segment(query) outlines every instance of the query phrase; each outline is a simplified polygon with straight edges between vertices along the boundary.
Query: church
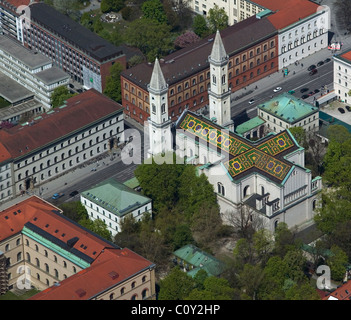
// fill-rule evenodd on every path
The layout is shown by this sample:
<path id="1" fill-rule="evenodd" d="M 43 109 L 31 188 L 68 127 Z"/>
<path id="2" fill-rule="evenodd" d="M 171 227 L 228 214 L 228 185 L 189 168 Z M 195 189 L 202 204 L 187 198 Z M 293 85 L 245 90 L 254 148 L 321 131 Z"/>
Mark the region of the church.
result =
<path id="1" fill-rule="evenodd" d="M 228 83 L 228 64 L 229 60 L 221 38 L 220 32 L 217 30 L 209 60 L 210 65 L 209 112 L 209 118 L 185 109 L 178 120 L 172 124 L 168 112 L 167 98 L 168 86 L 162 73 L 158 59 L 156 59 L 148 89 L 150 96 L 151 114 L 148 122 L 150 147 L 148 156 L 152 157 L 158 154 L 173 151 L 187 162 L 197 166 L 198 172 L 206 175 L 209 181 L 214 187 L 220 207 L 223 222 L 229 224 L 244 213 L 252 221 L 259 221 L 264 228 L 274 231 L 279 222 L 285 222 L 289 228 L 302 228 L 309 225 L 312 221 L 317 207 L 318 194 L 322 187 L 322 177 L 312 177 L 312 172 L 305 167 L 305 151 L 296 141 L 288 129 L 277 133 L 271 132 L 253 141 L 236 132 L 231 116 L 230 95 L 230 89 Z"/>

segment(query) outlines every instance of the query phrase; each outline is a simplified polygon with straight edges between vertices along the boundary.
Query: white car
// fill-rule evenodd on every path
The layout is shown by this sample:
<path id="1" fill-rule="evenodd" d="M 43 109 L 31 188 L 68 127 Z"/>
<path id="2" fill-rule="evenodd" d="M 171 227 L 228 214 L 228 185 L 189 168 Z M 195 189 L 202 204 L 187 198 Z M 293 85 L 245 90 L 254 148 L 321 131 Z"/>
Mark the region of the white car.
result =
<path id="1" fill-rule="evenodd" d="M 272 91 L 277 92 L 278 92 L 282 90 L 282 88 L 281 87 L 277 87 Z"/>
<path id="2" fill-rule="evenodd" d="M 254 103 L 256 101 L 253 99 L 252 98 L 249 102 L 250 105 Z"/>

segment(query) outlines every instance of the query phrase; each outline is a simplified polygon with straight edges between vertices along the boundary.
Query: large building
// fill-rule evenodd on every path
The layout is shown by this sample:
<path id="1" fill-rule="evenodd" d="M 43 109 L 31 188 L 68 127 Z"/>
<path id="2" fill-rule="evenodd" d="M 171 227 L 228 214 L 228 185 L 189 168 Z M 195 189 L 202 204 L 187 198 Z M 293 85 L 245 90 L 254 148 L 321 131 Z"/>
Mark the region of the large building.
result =
<path id="1" fill-rule="evenodd" d="M 118 61 L 124 67 L 126 67 L 126 46 L 121 46 L 117 47 L 107 41 L 88 29 L 84 27 L 67 16 L 59 12 L 52 7 L 43 3 L 33 3 L 29 6 L 30 12 L 30 23 L 23 25 L 23 44 L 28 47 L 40 52 L 50 58 L 55 65 L 70 75 L 73 80 L 78 82 L 86 89 L 93 88 L 100 92 L 104 90 L 107 76 L 109 75 L 111 66 Z"/>
<path id="2" fill-rule="evenodd" d="M 149 198 L 119 182 L 112 178 L 98 184 L 87 190 L 81 192 L 81 202 L 87 210 L 89 218 L 92 220 L 98 219 L 103 221 L 106 225 L 112 236 L 114 236 L 121 231 L 121 224 L 126 216 L 132 216 L 136 221 L 140 221 L 146 213 L 152 213 L 152 200 Z"/>
<path id="3" fill-rule="evenodd" d="M 30 14 L 28 5 L 35 2 L 37 2 L 40 0 L 0 0 L 0 28 L 4 33 L 13 37 L 21 42 L 23 41 L 22 33 L 23 25 L 27 21 L 23 17 L 30 18 Z"/>
<path id="4" fill-rule="evenodd" d="M 232 93 L 276 72 L 328 46 L 329 14 L 329 9 L 307 0 L 291 0 L 287 1 L 269 0 L 257 0 L 261 7 L 266 7 L 266 9 L 251 15 L 220 32 L 229 60 L 228 68 L 229 88 Z M 209 88 L 209 64 L 208 57 L 211 53 L 212 43 L 216 35 L 212 35 L 200 41 L 160 59 L 160 65 L 168 87 L 168 101 L 169 115 L 174 122 L 185 108 L 194 112 L 200 109 L 206 112 L 209 101 L 207 93 Z M 125 109 L 125 114 L 143 124 L 148 118 L 150 114 L 150 107 L 149 94 L 147 89 L 154 65 L 148 62 L 123 71 L 121 80 L 122 92 L 122 104 Z"/>
<path id="5" fill-rule="evenodd" d="M 28 49 L 15 39 L 14 39 L 6 35 L 0 35 L 0 62 L 1 72 L 31 92 L 32 92 L 36 100 L 42 104 L 45 108 L 47 110 L 51 108 L 51 96 L 55 88 L 62 86 L 68 87 L 69 81 L 69 75 L 53 65 L 52 61 L 37 51 Z M 0 96 L 5 96 L 9 93 L 4 91 L 4 95 L 0 90 Z"/>
<path id="6" fill-rule="evenodd" d="M 13 289 L 20 290 L 34 288 L 42 291 L 31 298 L 31 300 L 128 300 L 155 299 L 155 265 L 129 249 L 120 247 L 104 239 L 66 218 L 58 208 L 37 197 L 34 196 L 4 210 L 0 214 L 0 268 L 1 292 Z M 6 263 L 1 263 L 5 259 Z"/>
<path id="7" fill-rule="evenodd" d="M 349 93 L 351 89 L 351 51 L 346 51 L 348 52 L 343 52 L 333 57 L 334 92 L 337 97 L 342 101 L 346 103 L 351 103 L 351 97 Z"/>
<path id="8" fill-rule="evenodd" d="M 318 193 L 322 188 L 321 177 L 313 178 L 310 170 L 305 168 L 305 153 L 303 148 L 299 146 L 290 132 L 284 128 L 279 134 L 271 133 L 255 141 L 249 140 L 233 131 L 230 124 L 218 120 L 217 114 L 224 114 L 231 107 L 226 104 L 226 95 L 217 94 L 217 99 L 210 99 L 210 115 L 217 115 L 210 119 L 186 109 L 175 124 L 176 133 L 175 151 L 180 158 L 186 159 L 186 163 L 196 164 L 199 174 L 205 174 L 215 190 L 224 223 L 233 223 L 233 217 L 240 217 L 240 212 L 245 211 L 250 221 L 260 220 L 263 226 L 272 232 L 280 222 L 284 222 L 291 228 L 296 226 L 300 227 L 312 222 L 317 206 Z M 225 94 L 227 86 L 227 77 L 219 72 L 226 69 L 228 62 L 227 55 L 222 45 L 219 32 L 217 32 L 209 60 L 210 64 L 210 86 L 212 91 L 217 87 L 222 88 Z M 156 114 L 162 112 L 162 104 L 155 105 Z M 222 60 L 222 64 L 216 63 Z"/>
<path id="9" fill-rule="evenodd" d="M 123 133 L 124 127 L 123 109 L 120 105 L 93 89 L 91 89 L 67 100 L 65 104 L 31 119 L 27 123 L 10 128 L 0 130 L 0 199 L 4 200 L 18 195 L 27 190 L 35 188 L 52 179 L 95 157 L 113 149 L 118 144 L 124 141 Z"/>
<path id="10" fill-rule="evenodd" d="M 319 109 L 303 100 L 299 99 L 288 93 L 283 93 L 261 104 L 257 105 L 258 116 L 265 121 L 268 130 L 278 133 L 286 129 L 293 127 L 302 127 L 307 132 L 318 131 L 319 127 Z"/>
<path id="11" fill-rule="evenodd" d="M 268 19 L 252 17 L 220 32 L 224 47 L 228 55 L 228 85 L 232 93 L 258 80 L 278 71 L 278 61 L 277 30 Z M 159 60 L 162 72 L 168 87 L 168 113 L 172 121 L 176 120 L 185 109 L 196 110 L 205 108 L 209 103 L 208 91 L 210 82 L 209 56 L 211 52 L 215 34 L 214 34 L 188 47 L 175 52 Z M 142 63 L 121 73 L 122 104 L 125 109 L 125 114 L 143 125 L 150 115 L 150 99 L 148 88 L 154 66 L 150 63 Z"/>

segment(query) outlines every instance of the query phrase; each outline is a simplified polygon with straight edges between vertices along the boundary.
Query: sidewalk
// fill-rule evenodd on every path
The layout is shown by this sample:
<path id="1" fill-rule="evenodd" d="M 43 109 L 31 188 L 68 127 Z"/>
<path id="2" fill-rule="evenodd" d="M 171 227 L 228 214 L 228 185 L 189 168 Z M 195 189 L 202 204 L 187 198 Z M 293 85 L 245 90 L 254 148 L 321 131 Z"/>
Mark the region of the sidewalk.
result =
<path id="1" fill-rule="evenodd" d="M 0 206 L 0 210 L 3 210 L 24 200 L 34 195 L 38 196 L 44 199 L 51 198 L 54 193 L 59 192 L 64 192 L 64 193 L 73 191 L 75 190 L 69 190 L 71 186 L 82 180 L 88 175 L 92 173 L 92 169 L 98 169 L 106 165 L 117 162 L 122 160 L 119 157 L 121 150 L 119 149 L 114 150 L 115 155 L 108 153 L 103 154 L 104 158 L 97 160 L 97 158 L 88 163 L 84 163 L 80 166 L 76 167 L 71 170 L 66 172 L 60 176 L 52 180 L 45 183 L 40 186 L 28 191 L 27 193 L 22 196 L 18 196 L 1 204 Z"/>

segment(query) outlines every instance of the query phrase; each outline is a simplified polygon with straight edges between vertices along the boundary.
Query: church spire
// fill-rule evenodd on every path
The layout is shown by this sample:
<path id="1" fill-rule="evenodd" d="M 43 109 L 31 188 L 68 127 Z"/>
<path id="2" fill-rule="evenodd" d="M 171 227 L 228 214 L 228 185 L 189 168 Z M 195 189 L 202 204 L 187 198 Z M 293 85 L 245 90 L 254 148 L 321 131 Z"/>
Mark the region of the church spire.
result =
<path id="1" fill-rule="evenodd" d="M 228 56 L 225 50 L 219 30 L 217 30 L 211 53 L 210 58 L 214 64 L 221 64 L 227 61 L 228 60 Z"/>
<path id="2" fill-rule="evenodd" d="M 150 82 L 148 86 L 149 88 L 147 89 L 151 90 L 150 89 L 154 91 L 156 93 L 162 92 L 164 90 L 168 88 L 168 87 L 161 69 L 158 58 L 156 58 Z"/>

